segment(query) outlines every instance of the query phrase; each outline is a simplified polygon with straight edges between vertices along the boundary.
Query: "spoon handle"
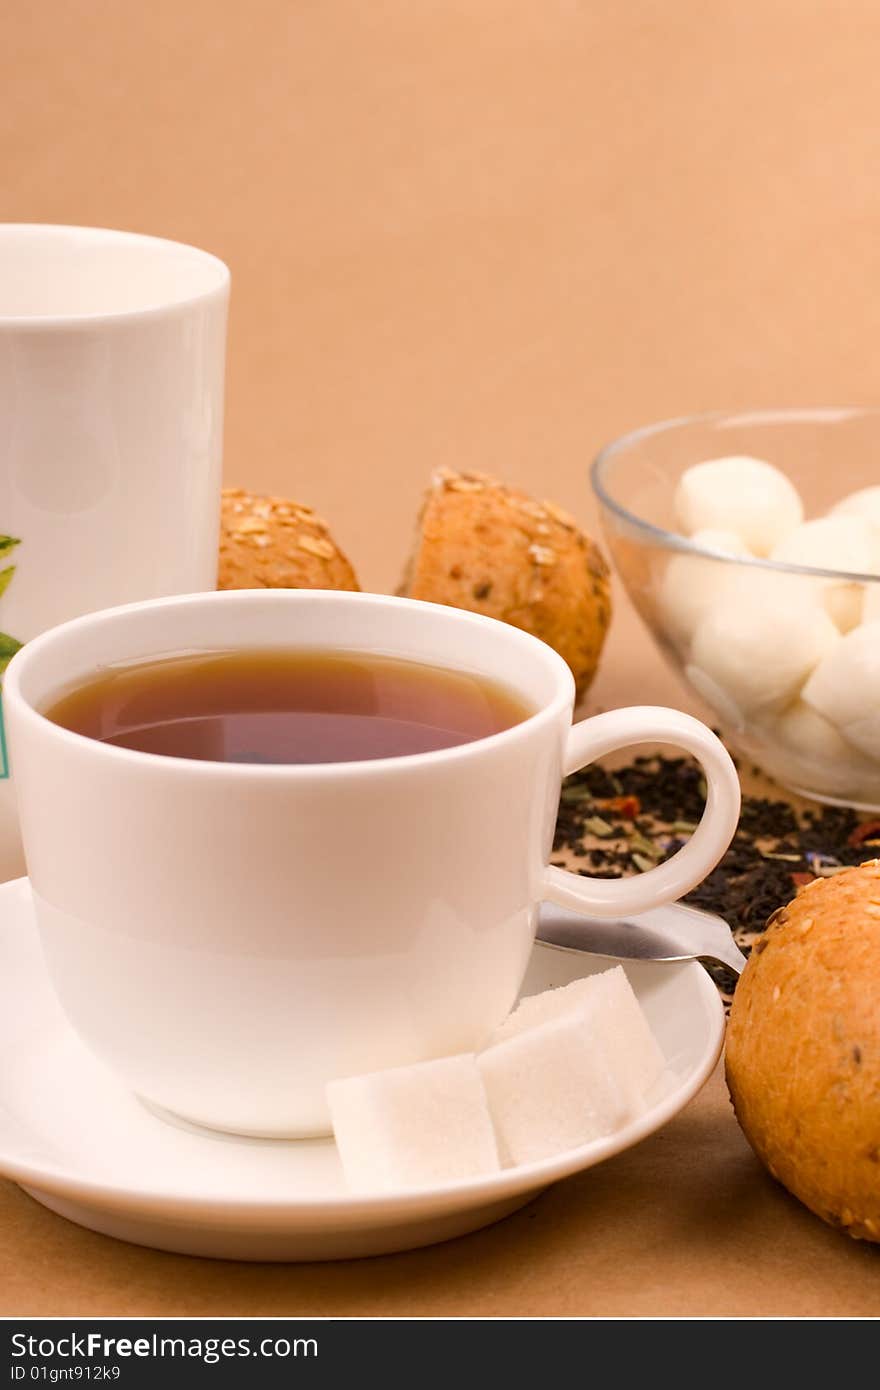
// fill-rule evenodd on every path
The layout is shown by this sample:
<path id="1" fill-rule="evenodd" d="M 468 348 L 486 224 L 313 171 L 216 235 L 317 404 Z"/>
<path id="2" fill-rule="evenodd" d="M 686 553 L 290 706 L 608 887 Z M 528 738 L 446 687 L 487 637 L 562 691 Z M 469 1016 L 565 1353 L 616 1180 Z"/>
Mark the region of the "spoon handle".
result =
<path id="1" fill-rule="evenodd" d="M 740 975 L 747 959 L 736 945 L 726 922 L 713 914 L 678 904 L 652 909 L 641 914 L 612 920 L 592 918 L 545 901 L 540 907 L 536 936 L 538 940 L 557 947 L 611 958 L 662 961 L 683 961 L 695 959 L 709 959 L 723 964 Z"/>

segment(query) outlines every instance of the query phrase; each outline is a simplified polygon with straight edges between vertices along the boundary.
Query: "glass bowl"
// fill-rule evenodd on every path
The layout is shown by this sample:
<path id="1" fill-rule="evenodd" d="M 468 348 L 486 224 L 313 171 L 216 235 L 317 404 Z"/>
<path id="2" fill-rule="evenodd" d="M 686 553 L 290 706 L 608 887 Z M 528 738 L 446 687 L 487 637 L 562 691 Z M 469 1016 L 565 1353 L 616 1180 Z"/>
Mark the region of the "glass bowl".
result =
<path id="1" fill-rule="evenodd" d="M 777 465 L 801 493 L 805 519 L 819 518 L 846 495 L 880 484 L 880 409 L 824 408 L 717 413 L 666 422 L 632 432 L 604 448 L 593 465 L 592 480 L 610 553 L 628 593 L 663 653 L 702 699 L 730 745 L 753 760 L 780 783 L 802 795 L 833 804 L 880 811 L 880 574 L 824 569 L 705 549 L 676 531 L 674 497 L 680 476 L 693 464 L 720 457 L 746 455 Z M 862 641 L 862 655 L 854 668 L 848 656 L 839 667 L 834 692 L 850 687 L 831 709 L 823 704 L 823 713 L 800 696 L 812 670 L 844 636 L 854 619 L 863 632 L 866 619 L 876 624 Z"/>

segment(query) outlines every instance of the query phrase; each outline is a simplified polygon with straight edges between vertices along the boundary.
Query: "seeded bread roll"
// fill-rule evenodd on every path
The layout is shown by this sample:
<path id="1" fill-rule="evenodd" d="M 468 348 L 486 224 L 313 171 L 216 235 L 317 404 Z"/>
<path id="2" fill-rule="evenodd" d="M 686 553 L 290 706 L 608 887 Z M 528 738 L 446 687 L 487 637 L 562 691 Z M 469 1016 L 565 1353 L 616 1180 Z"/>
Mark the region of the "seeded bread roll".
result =
<path id="1" fill-rule="evenodd" d="M 726 1051 L 727 1079 L 737 1118 L 755 1152 L 773 1175 L 818 1216 L 855 1238 L 880 1241 L 880 1011 L 877 1000 L 880 977 L 880 859 L 812 883 L 770 919 L 767 931 L 758 941 L 737 988 L 731 1012 Z"/>
<path id="2" fill-rule="evenodd" d="M 435 473 L 421 513 L 418 535 L 399 591 L 413 598 L 441 603 L 494 617 L 540 637 L 564 657 L 574 674 L 579 697 L 587 690 L 595 673 L 611 614 L 608 568 L 600 551 L 569 516 L 549 502 L 540 502 L 487 476 L 442 469 Z"/>
<path id="3" fill-rule="evenodd" d="M 236 488 L 226 488 L 222 494 L 218 589 L 275 588 L 316 588 L 357 591 L 360 587 L 349 561 L 334 542 L 325 523 L 307 506 L 285 499 L 261 496 Z"/>

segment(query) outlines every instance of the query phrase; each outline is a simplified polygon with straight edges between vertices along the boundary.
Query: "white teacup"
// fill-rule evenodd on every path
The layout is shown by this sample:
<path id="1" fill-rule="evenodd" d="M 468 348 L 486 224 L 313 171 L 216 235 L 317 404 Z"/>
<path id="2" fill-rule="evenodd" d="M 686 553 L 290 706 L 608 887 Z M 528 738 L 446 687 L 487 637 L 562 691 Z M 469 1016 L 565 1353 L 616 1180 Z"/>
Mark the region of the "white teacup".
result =
<path id="1" fill-rule="evenodd" d="M 325 1085 L 332 1078 L 479 1048 L 513 1004 L 532 948 L 538 903 L 547 898 L 601 917 L 637 912 L 681 896 L 712 869 L 731 839 L 737 820 L 740 787 L 731 760 L 716 737 L 695 719 L 666 708 L 625 708 L 571 726 L 574 686 L 568 667 L 551 648 L 510 625 L 442 606 L 374 595 L 312 591 L 248 591 L 194 595 L 129 605 L 73 620 L 33 640 L 11 661 L 4 692 L 26 854 L 46 960 L 58 996 L 81 1037 L 145 1100 L 202 1125 L 258 1135 L 295 1136 L 327 1132 Z M 535 714 L 498 734 L 448 749 L 373 761 L 293 766 L 214 763 L 158 756 L 107 745 L 60 728 L 40 713 L 71 683 L 85 682 L 103 667 L 195 651 L 298 646 L 385 654 L 485 675 L 514 690 Z M 597 880 L 548 867 L 562 776 L 615 749 L 645 740 L 674 744 L 699 758 L 709 787 L 706 814 L 689 843 L 670 861 L 628 881 Z"/>

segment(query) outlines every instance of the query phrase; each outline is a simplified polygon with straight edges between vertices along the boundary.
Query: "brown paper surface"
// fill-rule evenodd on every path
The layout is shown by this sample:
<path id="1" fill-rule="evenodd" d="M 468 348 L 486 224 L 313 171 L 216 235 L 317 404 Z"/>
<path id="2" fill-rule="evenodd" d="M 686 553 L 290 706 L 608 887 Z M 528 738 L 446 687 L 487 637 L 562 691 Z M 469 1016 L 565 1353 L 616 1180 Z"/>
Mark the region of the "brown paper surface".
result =
<path id="1" fill-rule="evenodd" d="M 436 464 L 484 468 L 554 499 L 593 525 L 586 469 L 599 444 L 638 423 L 706 408 L 872 400 L 877 392 L 879 183 L 876 176 L 876 85 L 880 13 L 871 0 L 829 6 L 807 0 L 600 4 L 384 0 L 375 4 L 155 0 L 151 6 L 51 0 L 7 11 L 0 55 L 0 219 L 118 226 L 192 241 L 222 255 L 232 268 L 226 479 L 299 497 L 326 514 L 368 588 L 394 587 L 424 479 Z M 679 1118 L 636 1149 L 564 1183 L 495 1228 L 433 1249 L 376 1260 L 324 1266 L 252 1266 L 193 1260 L 135 1248 L 76 1228 L 0 1182 L 0 1314 L 182 1314 L 797 1315 L 880 1313 L 880 1253 L 827 1229 L 764 1175 L 742 1139 L 718 1074 Z M 619 592 L 616 620 L 589 709 L 642 701 L 688 704 Z"/>

